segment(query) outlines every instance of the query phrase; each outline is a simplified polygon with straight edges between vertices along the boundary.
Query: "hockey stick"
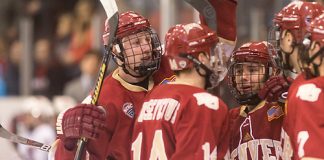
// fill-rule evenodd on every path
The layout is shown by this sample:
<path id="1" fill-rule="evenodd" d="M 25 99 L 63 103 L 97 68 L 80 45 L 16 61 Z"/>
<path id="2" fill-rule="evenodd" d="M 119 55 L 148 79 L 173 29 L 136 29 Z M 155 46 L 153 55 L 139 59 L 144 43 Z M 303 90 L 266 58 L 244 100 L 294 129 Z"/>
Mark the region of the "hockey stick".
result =
<path id="1" fill-rule="evenodd" d="M 94 92 L 92 96 L 91 104 L 96 104 L 98 100 L 102 85 L 109 62 L 111 58 L 111 53 L 112 44 L 113 40 L 114 40 L 118 25 L 119 18 L 117 5 L 115 0 L 100 0 L 101 3 L 107 15 L 109 26 L 109 33 L 108 46 L 106 46 L 106 53 L 105 53 L 103 58 L 101 68 L 100 66 L 99 74 Z M 87 140 L 86 138 L 82 137 L 78 142 L 78 146 L 74 160 L 81 160 L 83 152 L 84 152 L 84 147 Z"/>
<path id="2" fill-rule="evenodd" d="M 16 135 L 8 131 L 5 128 L 4 129 L 0 123 L 0 137 L 1 137 L 8 140 L 12 142 L 26 145 L 34 147 L 43 151 L 49 152 L 49 151 L 51 148 L 51 146 L 26 138 Z"/>
<path id="3" fill-rule="evenodd" d="M 201 15 L 202 14 L 205 19 L 208 26 L 210 28 L 216 32 L 217 27 L 216 20 L 216 12 L 215 10 L 208 0 L 183 0 L 185 1 L 198 11 Z"/>

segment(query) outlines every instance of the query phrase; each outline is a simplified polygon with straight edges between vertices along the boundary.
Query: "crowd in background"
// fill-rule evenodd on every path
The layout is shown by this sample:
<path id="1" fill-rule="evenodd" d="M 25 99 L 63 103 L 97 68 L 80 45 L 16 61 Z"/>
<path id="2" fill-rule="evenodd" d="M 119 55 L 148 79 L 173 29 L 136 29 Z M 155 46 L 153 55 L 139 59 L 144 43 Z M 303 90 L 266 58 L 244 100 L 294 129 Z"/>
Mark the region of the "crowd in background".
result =
<path id="1" fill-rule="evenodd" d="M 32 45 L 32 66 L 30 89 L 31 87 L 31 95 L 41 95 L 51 99 L 57 95 L 66 95 L 71 97 L 77 102 L 81 102 L 94 86 L 104 50 L 101 40 L 105 15 L 99 1 L 87 0 L 58 0 L 54 1 L 48 0 L 1 0 L 0 11 L 0 96 L 21 96 L 20 75 L 23 54 L 25 50 L 21 37 L 22 24 L 22 20 L 26 19 L 32 22 L 32 36 L 30 40 Z M 278 2 L 271 0 L 245 0 L 245 2 L 239 1 L 238 6 L 237 27 L 238 25 L 238 37 L 237 46 L 248 40 L 255 40 L 266 39 L 267 31 L 272 24 L 273 14 L 291 1 L 285 0 Z M 159 34 L 160 13 L 158 0 L 124 0 L 118 2 L 118 6 L 121 11 L 132 10 L 137 11 L 150 19 L 153 26 Z M 177 23 L 191 22 L 193 19 L 193 9 L 179 0 L 177 7 L 180 12 L 177 17 Z M 231 95 L 228 91 L 226 81 L 221 84 L 222 97 L 229 107 L 237 106 Z M 26 120 L 29 116 L 24 114 L 16 117 L 16 125 Z M 254 24 L 259 27 L 255 33 L 252 32 Z M 163 41 L 165 35 L 160 35 L 160 39 Z M 109 68 L 110 72 L 114 66 L 110 66 Z M 36 123 L 31 123 L 32 126 Z"/>
<path id="2" fill-rule="evenodd" d="M 2 0 L 0 8 L 0 96 L 22 95 L 20 79 L 21 73 L 22 55 L 26 50 L 21 38 L 22 24 L 22 20 L 27 19 L 32 23 L 32 35 L 29 40 L 32 45 L 31 61 L 32 61 L 31 81 L 29 86 L 31 95 L 44 95 L 49 98 L 58 95 L 67 94 L 73 97 L 71 87 L 66 88 L 67 84 L 74 79 L 82 77 L 82 70 L 80 67 L 81 62 L 87 53 L 96 52 L 100 56 L 105 52 L 101 43 L 101 37 L 105 15 L 99 1 L 81 0 L 58 1 L 42 0 Z M 281 2 L 282 4 L 276 4 L 271 1 L 264 1 L 256 3 L 241 3 L 238 8 L 239 12 L 245 12 L 247 13 L 238 15 L 238 44 L 246 39 L 250 39 L 253 34 L 249 33 L 253 19 L 249 16 L 245 15 L 254 13 L 246 12 L 246 7 L 256 9 L 256 14 L 261 11 L 264 13 L 264 17 L 258 17 L 263 21 L 257 21 L 263 27 L 258 38 L 265 38 L 267 29 L 271 24 L 271 17 L 275 11 L 277 5 L 278 9 L 286 2 Z M 136 11 L 150 18 L 152 26 L 159 32 L 160 15 L 158 1 L 148 3 L 148 0 L 125 0 L 118 2 L 119 11 L 125 11 L 131 9 Z M 181 1 L 176 1 L 176 7 L 179 12 L 176 22 L 181 23 L 189 22 L 193 21 L 193 12 L 192 8 Z M 87 81 L 83 77 L 82 84 L 84 89 L 83 93 L 87 93 L 91 89 L 90 80 L 93 84 L 93 78 L 88 78 Z M 266 13 L 258 8 L 267 8 L 264 6 L 269 6 Z M 160 37 L 163 41 L 164 36 L 160 34 Z M 74 97 L 79 101 L 80 97 Z M 92 75 L 96 78 L 96 73 Z"/>

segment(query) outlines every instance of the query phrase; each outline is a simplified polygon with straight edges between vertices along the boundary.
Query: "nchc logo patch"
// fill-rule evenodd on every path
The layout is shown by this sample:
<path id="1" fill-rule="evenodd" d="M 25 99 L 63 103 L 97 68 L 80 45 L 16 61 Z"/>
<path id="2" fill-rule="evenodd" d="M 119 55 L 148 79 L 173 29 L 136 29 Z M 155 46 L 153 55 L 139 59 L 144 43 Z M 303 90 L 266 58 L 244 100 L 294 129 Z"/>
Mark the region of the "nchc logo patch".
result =
<path id="1" fill-rule="evenodd" d="M 133 104 L 129 102 L 125 102 L 127 103 L 124 103 L 123 108 L 124 113 L 131 118 L 134 118 L 135 112 Z"/>
<path id="2" fill-rule="evenodd" d="M 267 112 L 268 117 L 268 121 L 273 121 L 271 120 L 277 119 L 283 115 L 284 115 L 284 113 L 282 107 L 278 106 L 280 105 L 274 105 L 276 106 L 272 106 Z"/>

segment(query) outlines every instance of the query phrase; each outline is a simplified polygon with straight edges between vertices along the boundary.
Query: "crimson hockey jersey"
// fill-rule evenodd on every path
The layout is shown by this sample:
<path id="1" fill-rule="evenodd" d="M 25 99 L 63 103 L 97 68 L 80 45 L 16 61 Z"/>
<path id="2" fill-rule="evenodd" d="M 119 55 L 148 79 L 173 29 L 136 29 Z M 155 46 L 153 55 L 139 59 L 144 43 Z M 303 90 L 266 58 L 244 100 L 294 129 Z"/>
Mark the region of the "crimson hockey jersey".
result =
<path id="1" fill-rule="evenodd" d="M 234 160 L 244 160 L 267 159 L 276 159 L 280 157 L 281 151 L 280 136 L 283 118 L 284 114 L 283 107 L 275 103 L 267 103 L 263 101 L 250 112 L 246 113 L 247 106 L 243 106 L 230 110 L 230 131 L 228 136 L 230 136 L 230 158 Z"/>
<path id="2" fill-rule="evenodd" d="M 291 133 L 288 134 L 287 131 L 289 132 L 291 130 L 289 125 L 288 122 L 291 116 L 291 112 L 292 113 L 288 107 L 288 101 L 289 103 L 292 99 L 291 97 L 295 96 L 294 95 L 295 90 L 297 90 L 300 84 L 307 80 L 305 78 L 305 73 L 300 73 L 290 86 L 288 91 L 288 95 L 287 100 L 285 106 L 285 117 L 283 123 L 281 135 L 282 156 L 282 159 L 287 160 L 295 159 L 293 157 L 293 152 L 289 135 L 291 135 Z"/>
<path id="3" fill-rule="evenodd" d="M 285 131 L 287 131 L 282 134 L 286 134 L 286 141 L 290 139 L 291 145 L 287 141 L 284 145 L 284 154 L 288 157 L 293 155 L 295 159 L 300 159 L 304 157 L 311 157 L 315 158 L 324 159 L 324 155 L 323 148 L 321 147 L 324 143 L 324 95 L 323 91 L 324 87 L 324 77 L 318 77 L 310 80 L 305 81 L 299 84 L 300 85 L 289 94 L 291 94 L 290 99 L 288 99 L 287 113 L 287 117 L 285 120 Z M 289 139 L 287 137 L 288 134 Z"/>
<path id="4" fill-rule="evenodd" d="M 228 142 L 225 135 L 227 134 L 228 128 L 227 106 L 219 98 L 208 93 L 204 90 L 199 88 L 181 84 L 165 84 L 157 87 L 146 96 L 140 113 L 136 120 L 132 140 L 131 156 L 133 160 L 142 160 L 157 159 L 161 160 L 172 159 L 176 160 L 183 159 L 207 160 L 214 159 L 222 159 L 227 152 Z"/>
<path id="5" fill-rule="evenodd" d="M 109 159 L 128 160 L 130 159 L 129 152 L 130 151 L 131 137 L 135 116 L 140 110 L 141 103 L 144 97 L 147 92 L 147 90 L 141 87 L 135 86 L 128 83 L 121 79 L 118 75 L 118 69 L 113 74 L 109 76 L 104 80 L 98 103 L 99 106 L 103 106 L 105 108 L 107 115 L 107 127 L 106 131 L 99 134 L 99 139 L 95 141 L 91 140 L 88 140 L 86 148 L 89 153 L 90 160 L 98 159 L 103 160 L 109 157 Z M 69 151 L 65 149 L 61 142 L 59 143 L 55 155 L 55 159 L 60 160 L 69 160 L 74 159 L 75 151 Z M 151 87 L 154 86 L 152 82 Z"/>
<path id="6" fill-rule="evenodd" d="M 107 129 L 104 133 L 100 133 L 100 136 L 98 140 L 94 141 L 89 140 L 87 147 L 90 157 L 89 155 L 90 160 L 95 159 L 107 159 L 129 160 L 130 158 L 129 154 L 131 141 L 132 130 L 135 118 L 139 111 L 144 97 L 148 90 L 144 88 L 130 84 L 122 79 L 118 75 L 118 68 L 104 80 L 101 92 L 97 104 L 102 106 L 106 109 L 107 117 Z M 173 72 L 169 66 L 169 62 L 165 55 L 161 55 L 161 62 L 159 70 L 152 75 L 152 83 L 149 84 L 149 90 L 156 85 L 174 80 Z M 74 159 L 75 151 L 67 151 L 59 140 L 55 143 L 57 147 L 55 154 L 55 159 L 60 160 L 69 160 Z"/>

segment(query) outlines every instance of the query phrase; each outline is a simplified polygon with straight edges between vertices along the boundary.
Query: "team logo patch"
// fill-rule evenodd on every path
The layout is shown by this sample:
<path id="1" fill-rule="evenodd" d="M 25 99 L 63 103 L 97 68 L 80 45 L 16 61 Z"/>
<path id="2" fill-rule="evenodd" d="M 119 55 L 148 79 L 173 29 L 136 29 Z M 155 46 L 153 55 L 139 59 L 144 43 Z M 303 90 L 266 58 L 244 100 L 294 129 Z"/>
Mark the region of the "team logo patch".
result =
<path id="1" fill-rule="evenodd" d="M 131 118 L 134 118 L 135 112 L 133 104 L 129 102 L 125 103 L 124 102 L 123 108 L 123 112 L 128 116 Z"/>
<path id="2" fill-rule="evenodd" d="M 281 107 L 278 105 L 274 106 L 272 106 L 267 112 L 268 117 L 268 121 L 273 121 L 271 120 L 277 119 L 282 116 L 284 115 L 284 113 L 282 107 Z"/>
<path id="3" fill-rule="evenodd" d="M 179 65 L 181 68 L 185 68 L 187 66 L 187 62 L 183 60 L 184 61 L 179 61 Z"/>

